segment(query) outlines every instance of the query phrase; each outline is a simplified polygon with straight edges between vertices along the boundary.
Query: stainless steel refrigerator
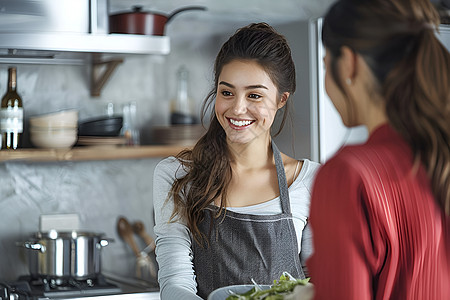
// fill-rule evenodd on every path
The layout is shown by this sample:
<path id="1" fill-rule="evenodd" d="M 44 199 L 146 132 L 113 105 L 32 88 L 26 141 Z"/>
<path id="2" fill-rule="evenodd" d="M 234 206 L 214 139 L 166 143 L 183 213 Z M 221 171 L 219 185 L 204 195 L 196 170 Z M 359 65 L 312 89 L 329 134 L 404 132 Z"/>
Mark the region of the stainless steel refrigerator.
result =
<path id="1" fill-rule="evenodd" d="M 362 126 L 352 128 L 348 128 L 344 126 L 339 115 L 325 91 L 324 84 L 324 69 L 323 62 L 324 50 L 321 40 L 321 29 L 322 19 L 311 21 L 309 26 L 310 34 L 309 38 L 311 47 L 310 52 L 310 58 L 312 63 L 310 72 L 311 74 L 311 86 L 312 86 L 310 107 L 311 111 L 311 158 L 317 161 L 324 162 L 328 159 L 341 147 L 346 144 L 362 143 L 367 139 L 368 135 L 366 128 Z M 450 25 L 440 25 L 438 37 L 450 52 Z"/>

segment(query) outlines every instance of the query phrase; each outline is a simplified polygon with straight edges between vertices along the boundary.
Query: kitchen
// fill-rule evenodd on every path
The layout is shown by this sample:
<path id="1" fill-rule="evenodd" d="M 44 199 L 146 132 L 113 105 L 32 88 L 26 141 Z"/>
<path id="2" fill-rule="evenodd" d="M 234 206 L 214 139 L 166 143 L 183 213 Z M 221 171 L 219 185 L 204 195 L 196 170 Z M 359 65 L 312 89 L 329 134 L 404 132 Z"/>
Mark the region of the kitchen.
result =
<path id="1" fill-rule="evenodd" d="M 252 1 L 243 8 L 239 1 L 179 1 L 110 1 L 112 11 L 126 10 L 137 4 L 167 12 L 186 5 L 203 5 L 208 7 L 207 11 L 187 12 L 176 17 L 168 24 L 166 34 L 170 39 L 170 55 L 130 55 L 118 66 L 97 98 L 90 95 L 90 70 L 88 65 L 42 64 L 17 63 L 18 89 L 24 101 L 25 120 L 31 116 L 49 112 L 77 108 L 81 119 L 103 115 L 108 104 L 113 102 L 116 109 L 131 101 L 136 102 L 138 107 L 138 121 L 141 132 L 141 145 L 152 144 L 151 127 L 169 124 L 170 100 L 174 97 L 176 88 L 176 71 L 184 63 L 190 71 L 189 92 L 198 105 L 209 91 L 213 61 L 219 46 L 236 28 L 253 21 L 266 21 L 275 25 L 291 41 L 299 75 L 298 90 L 296 96 L 295 156 L 319 160 L 313 149 L 313 131 L 310 99 L 315 93 L 309 71 L 315 68 L 309 60 L 312 51 L 308 42 L 313 42 L 307 19 L 321 14 L 331 1 L 286 1 L 273 7 L 272 1 Z M 0 229 L 0 254 L 0 279 L 11 281 L 29 272 L 25 252 L 16 246 L 16 242 L 24 241 L 39 228 L 39 214 L 78 213 L 83 229 L 102 233 L 116 241 L 102 250 L 102 270 L 124 276 L 134 276 L 136 262 L 132 251 L 119 236 L 116 230 L 116 223 L 119 215 L 124 215 L 131 221 L 141 220 L 151 234 L 153 225 L 151 192 L 153 168 L 164 155 L 155 157 L 101 161 L 99 154 L 99 160 L 54 162 L 5 161 L 0 164 L 0 204 L 2 225 Z M 278 139 L 282 149 L 292 154 L 291 133 L 286 133 Z M 6 90 L 8 62 L 0 64 L 0 87 Z"/>
<path id="2" fill-rule="evenodd" d="M 169 13 L 177 8 L 188 5 L 211 5 L 207 11 L 189 12 L 176 16 L 168 25 L 166 34 L 171 40 L 171 52 L 167 55 L 130 55 L 118 66 L 98 97 L 91 97 L 89 86 L 89 67 L 84 65 L 17 64 L 18 80 L 18 90 L 24 102 L 25 120 L 31 116 L 56 111 L 75 108 L 79 110 L 79 118 L 83 119 L 103 114 L 108 103 L 113 102 L 119 109 L 125 102 L 136 101 L 139 113 L 138 118 L 142 128 L 141 143 L 146 144 L 151 142 L 147 136 L 150 126 L 168 124 L 170 98 L 175 96 L 177 70 L 184 63 L 190 70 L 189 92 L 199 105 L 209 88 L 213 61 L 219 46 L 230 33 L 240 26 L 252 21 L 278 19 L 284 11 L 295 11 L 299 14 L 283 15 L 287 22 L 300 22 L 301 7 L 298 1 L 291 1 L 274 16 L 265 16 L 263 12 L 274 11 L 261 5 L 241 10 L 239 3 L 231 6 L 205 1 L 174 1 L 170 3 L 153 1 L 148 9 L 156 8 L 161 11 Z M 117 234 L 116 225 L 119 215 L 125 216 L 131 221 L 142 220 L 150 234 L 153 226 L 151 194 L 153 169 L 161 157 L 153 158 L 102 161 L 48 162 L 9 161 L 1 163 L 1 218 L 4 225 L 0 230 L 1 243 L 0 278 L 11 281 L 29 272 L 25 250 L 16 246 L 16 242 L 25 241 L 39 228 L 39 215 L 58 213 L 79 213 L 82 228 L 91 231 L 100 232 L 116 240 L 102 250 L 102 270 L 126 276 L 135 276 L 135 255 Z M 111 6 L 117 5 L 114 11 L 128 10 L 133 5 L 146 5 L 146 1 L 110 2 Z M 303 60 L 301 68 L 309 68 L 305 54 L 307 44 L 301 44 L 295 55 Z M 6 89 L 8 62 L 1 69 L 0 78 L 1 86 Z M 303 108 L 298 112 L 306 116 L 299 118 L 308 124 L 308 109 Z M 301 156 L 309 156 L 309 145 L 303 145 L 302 152 Z M 306 78 L 299 90 L 309 90 Z M 305 22 L 302 34 L 309 34 Z M 293 29 L 291 34 L 295 36 L 298 31 Z M 270 7 L 270 0 L 264 6 Z M 308 97 L 299 93 L 298 97 Z"/>

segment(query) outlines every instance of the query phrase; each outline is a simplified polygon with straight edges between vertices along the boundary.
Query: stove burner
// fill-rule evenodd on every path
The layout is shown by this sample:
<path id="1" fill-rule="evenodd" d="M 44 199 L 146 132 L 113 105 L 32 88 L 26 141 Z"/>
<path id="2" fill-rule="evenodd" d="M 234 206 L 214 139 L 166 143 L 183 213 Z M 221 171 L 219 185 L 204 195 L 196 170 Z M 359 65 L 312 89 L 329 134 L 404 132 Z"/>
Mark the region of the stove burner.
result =
<path id="1" fill-rule="evenodd" d="M 39 299 L 38 296 L 52 297 L 52 299 L 65 296 L 84 296 L 102 295 L 120 293 L 121 289 L 117 286 L 106 281 L 103 275 L 99 275 L 95 278 L 82 280 L 78 280 L 71 278 L 52 278 L 50 277 L 34 278 L 30 276 L 23 276 L 19 277 L 18 281 L 10 284 L 15 290 L 21 294 L 31 296 L 23 299 Z"/>
<path id="2" fill-rule="evenodd" d="M 33 286 L 37 287 L 41 287 L 45 291 L 49 291 L 59 289 L 88 289 L 100 287 L 104 287 L 110 285 L 110 284 L 106 282 L 104 276 L 100 275 L 95 278 L 90 278 L 83 280 L 79 280 L 72 278 L 57 278 L 49 277 L 35 278 L 28 276 L 23 276 L 19 277 L 19 281 L 24 281 L 29 282 Z"/>

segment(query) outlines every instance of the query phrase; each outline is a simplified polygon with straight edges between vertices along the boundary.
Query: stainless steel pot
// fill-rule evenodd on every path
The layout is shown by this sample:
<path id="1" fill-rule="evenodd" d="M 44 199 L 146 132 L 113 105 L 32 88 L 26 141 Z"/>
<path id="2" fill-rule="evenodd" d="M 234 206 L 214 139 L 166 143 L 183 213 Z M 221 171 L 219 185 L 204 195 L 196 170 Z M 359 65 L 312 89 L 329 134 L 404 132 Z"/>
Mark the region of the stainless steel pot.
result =
<path id="1" fill-rule="evenodd" d="M 22 243 L 22 246 L 28 249 L 29 269 L 32 277 L 61 278 L 73 278 L 79 280 L 97 277 L 101 270 L 101 249 L 114 240 L 103 238 L 103 234 L 99 234 L 90 232 L 80 232 L 76 231 L 66 232 L 61 232 L 52 230 L 48 232 L 38 232 L 28 241 Z"/>

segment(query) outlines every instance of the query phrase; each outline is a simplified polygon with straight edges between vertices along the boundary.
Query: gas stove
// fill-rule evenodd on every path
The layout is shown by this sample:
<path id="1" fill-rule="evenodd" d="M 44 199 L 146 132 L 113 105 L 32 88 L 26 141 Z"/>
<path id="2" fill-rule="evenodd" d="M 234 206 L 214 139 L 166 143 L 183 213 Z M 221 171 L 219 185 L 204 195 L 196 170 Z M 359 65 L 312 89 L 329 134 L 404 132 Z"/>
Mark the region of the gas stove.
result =
<path id="1" fill-rule="evenodd" d="M 82 280 L 78 280 L 71 278 L 59 279 L 61 278 L 33 278 L 29 276 L 22 276 L 17 279 L 19 280 L 9 283 L 0 283 L 1 287 L 0 300 L 17 300 L 28 299 L 32 300 L 45 299 L 64 299 L 79 296 L 88 296 L 105 295 L 121 293 L 122 291 L 118 286 L 107 281 L 102 275 L 99 275 L 95 278 Z"/>

